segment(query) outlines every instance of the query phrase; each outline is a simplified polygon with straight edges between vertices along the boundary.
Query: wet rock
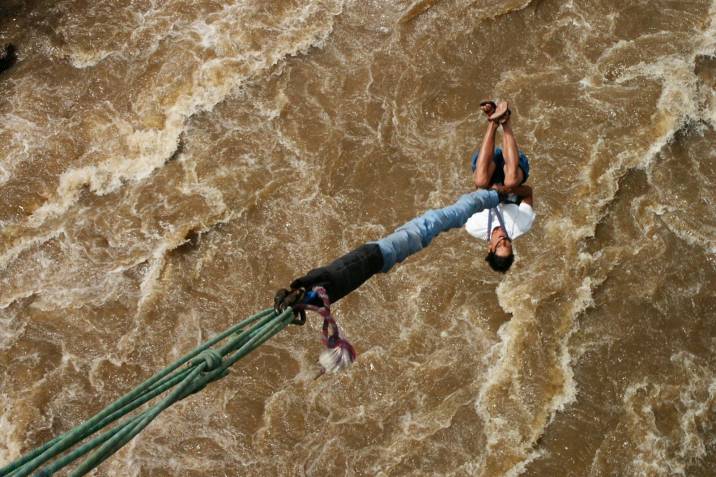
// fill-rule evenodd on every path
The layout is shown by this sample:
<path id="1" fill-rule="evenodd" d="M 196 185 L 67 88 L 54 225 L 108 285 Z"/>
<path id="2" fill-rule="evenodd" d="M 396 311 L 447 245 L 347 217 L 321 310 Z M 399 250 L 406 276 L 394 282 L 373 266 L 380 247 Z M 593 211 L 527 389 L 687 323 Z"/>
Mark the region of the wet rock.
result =
<path id="1" fill-rule="evenodd" d="M 11 43 L 5 45 L 0 53 L 0 73 L 1 73 L 10 68 L 15 64 L 17 60 L 16 47 Z"/>
<path id="2" fill-rule="evenodd" d="M 699 55 L 696 57 L 695 68 L 695 74 L 707 85 L 711 87 L 716 87 L 716 56 Z"/>
<path id="3" fill-rule="evenodd" d="M 192 251 L 197 249 L 199 245 L 201 237 L 201 233 L 199 230 L 191 229 L 186 233 L 184 242 L 172 250 L 172 252 L 181 254 L 188 253 Z"/>

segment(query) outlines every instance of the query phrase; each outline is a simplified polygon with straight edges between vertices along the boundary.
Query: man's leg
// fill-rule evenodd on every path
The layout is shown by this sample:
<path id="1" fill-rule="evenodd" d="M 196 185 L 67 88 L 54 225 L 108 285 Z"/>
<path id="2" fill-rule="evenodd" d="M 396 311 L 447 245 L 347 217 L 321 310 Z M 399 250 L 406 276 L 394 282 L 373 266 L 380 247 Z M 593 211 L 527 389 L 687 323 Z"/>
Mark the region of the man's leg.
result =
<path id="1" fill-rule="evenodd" d="M 477 188 L 489 188 L 491 185 L 491 179 L 496 167 L 494 160 L 495 138 L 495 134 L 499 125 L 495 122 L 489 120 L 487 128 L 480 150 L 474 173 L 474 181 Z"/>
<path id="2" fill-rule="evenodd" d="M 524 181 L 524 173 L 519 166 L 519 151 L 515 137 L 511 128 L 511 122 L 509 117 L 502 123 L 503 131 L 503 145 L 504 167 L 504 173 L 505 177 L 504 184 L 506 188 L 510 188 L 518 186 Z"/>
<path id="3" fill-rule="evenodd" d="M 377 241 L 383 259 L 381 272 L 386 273 L 397 263 L 401 262 L 411 255 L 428 246 L 437 235 L 450 229 L 464 226 L 472 215 L 483 210 L 497 206 L 499 202 L 499 196 L 497 191 L 485 189 L 462 195 L 455 204 L 439 209 L 430 210 L 399 227 L 391 234 Z"/>

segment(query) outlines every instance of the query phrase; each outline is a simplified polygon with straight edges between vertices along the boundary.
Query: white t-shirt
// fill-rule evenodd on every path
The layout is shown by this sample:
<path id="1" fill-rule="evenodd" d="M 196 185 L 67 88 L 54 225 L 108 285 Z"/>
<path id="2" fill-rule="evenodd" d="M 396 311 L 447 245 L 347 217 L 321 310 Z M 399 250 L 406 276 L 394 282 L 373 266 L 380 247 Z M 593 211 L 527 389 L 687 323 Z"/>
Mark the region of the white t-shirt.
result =
<path id="1" fill-rule="evenodd" d="M 506 231 L 510 239 L 515 239 L 529 231 L 535 219 L 535 213 L 533 209 L 529 204 L 522 202 L 519 206 L 515 204 L 499 204 L 498 207 L 504 219 Z M 483 240 L 487 240 L 487 231 L 489 216 L 489 208 L 471 216 L 466 223 L 465 228 L 468 233 L 474 237 Z M 492 226 L 493 230 L 500 226 L 499 220 L 493 211 Z"/>

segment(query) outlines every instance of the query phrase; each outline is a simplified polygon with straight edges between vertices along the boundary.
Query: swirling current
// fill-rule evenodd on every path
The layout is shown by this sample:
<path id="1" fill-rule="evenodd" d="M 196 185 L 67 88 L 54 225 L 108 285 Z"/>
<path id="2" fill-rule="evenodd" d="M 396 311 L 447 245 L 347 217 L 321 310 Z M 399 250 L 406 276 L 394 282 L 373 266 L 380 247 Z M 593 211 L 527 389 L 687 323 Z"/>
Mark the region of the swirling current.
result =
<path id="1" fill-rule="evenodd" d="M 426 249 L 387 274 L 380 274 L 335 306 L 336 317 L 358 350 L 358 360 L 349 370 L 316 378 L 320 323 L 314 316 L 304 328 L 290 327 L 239 363 L 229 376 L 167 410 L 136 439 L 92 473 L 99 476 L 341 475 L 352 476 L 713 476 L 716 465 L 716 5 L 713 0 L 458 0 L 452 1 L 302 0 L 96 0 L 5 0 L 0 3 L 0 45 L 14 44 L 18 61 L 0 76 L 0 466 L 78 423 L 202 341 L 271 303 L 274 291 L 297 276 L 395 228 L 425 210 L 445 206 L 473 187 L 469 159 L 486 126 L 478 105 L 482 99 L 509 99 L 516 139 L 530 158 L 537 220 L 531 233 L 515 241 L 517 260 L 507 276 L 491 272 L 484 262 L 484 246 L 461 230 L 444 233 Z"/>

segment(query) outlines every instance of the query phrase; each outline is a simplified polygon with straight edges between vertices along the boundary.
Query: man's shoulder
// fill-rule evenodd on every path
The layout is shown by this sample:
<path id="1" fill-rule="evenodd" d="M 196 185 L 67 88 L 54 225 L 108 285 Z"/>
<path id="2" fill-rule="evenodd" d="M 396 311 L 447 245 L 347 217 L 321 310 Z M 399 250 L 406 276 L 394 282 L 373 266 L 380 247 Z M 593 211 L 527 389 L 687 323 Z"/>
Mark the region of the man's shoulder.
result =
<path id="1" fill-rule="evenodd" d="M 516 203 L 504 203 L 501 205 L 501 209 L 509 214 L 522 216 L 525 215 L 534 215 L 535 213 L 533 207 L 529 204 L 524 201 L 518 204 Z"/>
<path id="2" fill-rule="evenodd" d="M 529 216 L 534 216 L 535 212 L 532 206 L 524 201 L 519 204 L 518 209 L 521 213 L 531 215 Z"/>
<path id="3" fill-rule="evenodd" d="M 522 229 L 523 233 L 528 231 L 532 226 L 535 220 L 536 216 L 535 212 L 533 208 L 530 204 L 524 202 L 519 205 L 518 212 L 516 219 L 516 222 L 519 228 Z"/>

